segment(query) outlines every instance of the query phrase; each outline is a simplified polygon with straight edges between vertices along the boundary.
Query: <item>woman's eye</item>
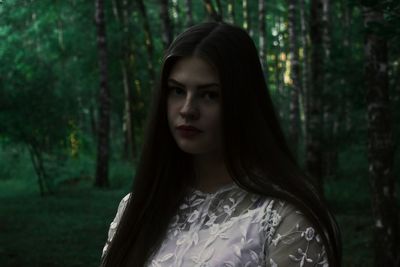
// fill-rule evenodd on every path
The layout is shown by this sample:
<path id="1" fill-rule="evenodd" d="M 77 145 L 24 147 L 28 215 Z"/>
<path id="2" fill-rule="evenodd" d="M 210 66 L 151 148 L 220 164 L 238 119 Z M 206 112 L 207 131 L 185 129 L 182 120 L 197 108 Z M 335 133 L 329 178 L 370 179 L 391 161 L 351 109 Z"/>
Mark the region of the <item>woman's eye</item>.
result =
<path id="1" fill-rule="evenodd" d="M 184 91 L 182 88 L 173 86 L 171 87 L 169 87 L 170 94 L 171 93 L 173 93 L 175 95 L 181 95 L 185 92 Z"/>
<path id="2" fill-rule="evenodd" d="M 203 93 L 203 97 L 205 97 L 207 99 L 214 100 L 218 99 L 219 95 L 217 92 L 205 92 Z"/>

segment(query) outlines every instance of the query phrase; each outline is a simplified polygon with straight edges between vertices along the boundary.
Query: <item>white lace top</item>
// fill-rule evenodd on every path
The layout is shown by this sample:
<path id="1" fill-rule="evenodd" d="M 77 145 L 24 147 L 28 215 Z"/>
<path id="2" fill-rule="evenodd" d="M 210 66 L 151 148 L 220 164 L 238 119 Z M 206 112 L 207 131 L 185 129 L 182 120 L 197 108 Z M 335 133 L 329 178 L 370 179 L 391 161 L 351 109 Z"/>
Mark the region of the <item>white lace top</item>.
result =
<path id="1" fill-rule="evenodd" d="M 269 266 L 273 267 L 310 266 L 329 266 L 322 240 L 304 215 L 287 202 L 250 193 L 232 183 L 222 187 L 213 193 L 206 193 L 193 189 L 180 206 L 178 213 L 170 223 L 166 238 L 157 253 L 148 261 L 147 266 L 156 267 L 190 267 L 194 266 L 205 267 L 259 267 Z M 110 226 L 107 242 L 103 250 L 103 256 L 109 246 L 130 195 L 126 195 L 120 203 L 117 214 Z"/>

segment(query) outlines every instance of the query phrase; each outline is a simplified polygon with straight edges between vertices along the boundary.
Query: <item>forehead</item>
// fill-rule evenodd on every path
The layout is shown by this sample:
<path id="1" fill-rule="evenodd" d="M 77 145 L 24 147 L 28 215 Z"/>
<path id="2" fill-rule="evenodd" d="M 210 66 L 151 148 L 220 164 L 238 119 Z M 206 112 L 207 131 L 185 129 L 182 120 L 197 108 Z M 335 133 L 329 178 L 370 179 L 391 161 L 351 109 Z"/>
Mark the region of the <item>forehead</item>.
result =
<path id="1" fill-rule="evenodd" d="M 219 83 L 219 79 L 218 74 L 214 67 L 207 62 L 201 58 L 197 57 L 185 57 L 178 60 L 172 67 L 168 78 L 172 79 L 184 84 L 198 84 L 214 82 L 215 83 Z"/>

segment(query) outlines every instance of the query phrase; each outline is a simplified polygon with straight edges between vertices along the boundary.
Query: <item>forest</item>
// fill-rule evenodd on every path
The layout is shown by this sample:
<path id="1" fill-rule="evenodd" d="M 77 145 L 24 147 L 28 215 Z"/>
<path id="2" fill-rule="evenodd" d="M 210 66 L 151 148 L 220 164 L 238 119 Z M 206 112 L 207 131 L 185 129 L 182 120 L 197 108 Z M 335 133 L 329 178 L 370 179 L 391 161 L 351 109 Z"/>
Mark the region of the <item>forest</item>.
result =
<path id="1" fill-rule="evenodd" d="M 398 147 L 400 138 L 400 1 L 394 0 L 95 0 L 0 0 L 0 261 L 2 267 L 33 266 L 98 266 L 109 225 L 115 214 L 119 201 L 130 189 L 140 154 L 153 88 L 158 81 L 160 65 L 165 50 L 177 35 L 190 26 L 205 21 L 222 21 L 240 26 L 249 33 L 257 47 L 269 90 L 291 149 L 305 172 L 315 180 L 337 218 L 342 234 L 343 266 L 400 266 L 399 198 L 400 154 Z"/>

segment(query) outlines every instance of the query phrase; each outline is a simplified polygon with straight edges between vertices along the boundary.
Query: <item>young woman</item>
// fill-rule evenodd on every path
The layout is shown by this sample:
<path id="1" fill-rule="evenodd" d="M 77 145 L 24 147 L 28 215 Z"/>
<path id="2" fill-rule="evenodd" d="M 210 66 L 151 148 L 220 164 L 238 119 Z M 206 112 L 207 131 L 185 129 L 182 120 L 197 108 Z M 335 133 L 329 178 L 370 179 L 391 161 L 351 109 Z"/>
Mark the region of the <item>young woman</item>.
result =
<path id="1" fill-rule="evenodd" d="M 108 241 L 103 251 L 102 266 L 112 267 L 119 266 L 172 266 L 176 267 L 201 266 L 217 267 L 222 266 L 340 266 L 341 250 L 339 231 L 334 218 L 313 186 L 297 165 L 288 148 L 274 110 L 254 43 L 245 31 L 235 26 L 223 23 L 203 23 L 190 28 L 177 37 L 168 50 L 164 59 L 159 85 L 155 92 L 141 156 L 131 193 L 121 201 L 117 214 L 110 227 Z"/>

